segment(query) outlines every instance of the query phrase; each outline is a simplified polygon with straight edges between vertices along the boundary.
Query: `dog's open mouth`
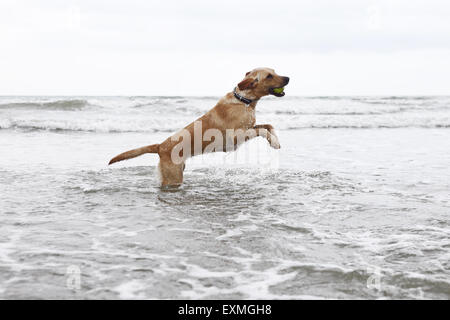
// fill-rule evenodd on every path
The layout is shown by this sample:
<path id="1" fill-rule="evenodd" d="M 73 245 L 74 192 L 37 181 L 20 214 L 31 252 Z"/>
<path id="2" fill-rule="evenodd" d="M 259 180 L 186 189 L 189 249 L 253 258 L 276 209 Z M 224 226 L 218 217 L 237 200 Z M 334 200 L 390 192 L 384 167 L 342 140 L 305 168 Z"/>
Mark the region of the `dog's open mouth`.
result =
<path id="1" fill-rule="evenodd" d="M 285 95 L 284 88 L 285 87 L 280 87 L 278 88 L 271 88 L 269 89 L 269 93 L 277 97 L 281 97 Z"/>

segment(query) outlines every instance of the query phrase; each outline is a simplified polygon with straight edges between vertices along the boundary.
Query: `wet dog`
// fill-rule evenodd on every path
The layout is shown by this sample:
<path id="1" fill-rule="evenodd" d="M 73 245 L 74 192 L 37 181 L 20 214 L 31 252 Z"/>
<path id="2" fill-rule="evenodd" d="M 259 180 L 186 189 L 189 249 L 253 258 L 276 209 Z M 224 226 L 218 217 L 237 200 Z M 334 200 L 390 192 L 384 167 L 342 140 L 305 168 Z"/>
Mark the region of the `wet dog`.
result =
<path id="1" fill-rule="evenodd" d="M 277 75 L 271 68 L 258 68 L 246 73 L 244 78 L 234 89 L 219 100 L 215 107 L 210 110 L 204 115 L 159 144 L 155 144 L 131 150 L 118 155 L 111 160 L 109 164 L 124 160 L 131 159 L 146 153 L 158 153 L 160 160 L 159 165 L 162 181 L 162 186 L 178 186 L 182 184 L 186 159 L 193 156 L 211 152 L 236 150 L 238 146 L 250 139 L 260 136 L 268 140 L 271 146 L 276 149 L 280 148 L 278 138 L 272 125 L 268 124 L 255 125 L 255 107 L 260 98 L 269 95 L 280 97 L 284 96 L 284 87 L 290 82 L 288 77 Z"/>

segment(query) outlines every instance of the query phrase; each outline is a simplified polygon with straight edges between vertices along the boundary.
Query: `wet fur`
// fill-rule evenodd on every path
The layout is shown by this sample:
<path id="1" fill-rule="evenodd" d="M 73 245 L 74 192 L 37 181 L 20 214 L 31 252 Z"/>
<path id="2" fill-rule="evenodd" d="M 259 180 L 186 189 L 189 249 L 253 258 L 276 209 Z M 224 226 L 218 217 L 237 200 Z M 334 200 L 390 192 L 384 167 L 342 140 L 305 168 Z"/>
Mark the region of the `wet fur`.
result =
<path id="1" fill-rule="evenodd" d="M 268 124 L 260 125 L 255 125 L 256 120 L 255 115 L 255 108 L 258 101 L 261 97 L 271 94 L 270 89 L 287 85 L 289 78 L 277 75 L 272 69 L 266 68 L 258 68 L 246 73 L 244 79 L 238 84 L 236 89 L 237 93 L 245 97 L 254 101 L 248 106 L 236 98 L 232 92 L 228 93 L 218 101 L 215 107 L 210 110 L 196 121 L 200 121 L 202 125 L 202 136 L 207 129 L 218 129 L 222 134 L 225 140 L 227 129 L 241 130 L 255 129 L 256 135 L 248 138 L 261 136 L 267 139 L 273 148 L 280 148 L 278 139 L 272 126 Z M 171 158 L 172 149 L 182 140 L 172 139 L 178 136 L 181 130 L 172 136 L 168 138 L 160 144 L 155 144 L 131 150 L 120 154 L 112 159 L 109 164 L 137 157 L 146 153 L 158 153 L 160 160 L 158 167 L 160 172 L 162 186 L 178 186 L 182 184 L 183 180 L 183 173 L 185 166 L 185 162 L 178 164 L 174 163 Z M 191 154 L 187 154 L 183 155 L 183 161 L 188 158 L 205 152 L 205 149 L 212 141 L 202 141 L 202 145 L 201 152 L 195 153 L 194 146 L 194 121 L 182 130 L 188 130 L 191 135 Z M 236 137 L 234 139 L 234 150 L 239 146 Z M 226 143 L 224 140 L 224 147 Z"/>

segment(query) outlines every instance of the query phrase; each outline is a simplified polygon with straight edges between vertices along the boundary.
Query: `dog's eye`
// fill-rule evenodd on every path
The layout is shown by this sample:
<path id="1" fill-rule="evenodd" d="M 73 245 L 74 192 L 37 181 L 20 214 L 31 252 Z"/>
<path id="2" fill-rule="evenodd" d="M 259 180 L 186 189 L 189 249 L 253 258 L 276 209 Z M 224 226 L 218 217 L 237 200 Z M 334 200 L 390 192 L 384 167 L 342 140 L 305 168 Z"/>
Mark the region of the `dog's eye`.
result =
<path id="1" fill-rule="evenodd" d="M 269 79 L 273 78 L 273 76 L 274 75 L 270 74 L 269 75 L 268 74 L 266 78 Z"/>

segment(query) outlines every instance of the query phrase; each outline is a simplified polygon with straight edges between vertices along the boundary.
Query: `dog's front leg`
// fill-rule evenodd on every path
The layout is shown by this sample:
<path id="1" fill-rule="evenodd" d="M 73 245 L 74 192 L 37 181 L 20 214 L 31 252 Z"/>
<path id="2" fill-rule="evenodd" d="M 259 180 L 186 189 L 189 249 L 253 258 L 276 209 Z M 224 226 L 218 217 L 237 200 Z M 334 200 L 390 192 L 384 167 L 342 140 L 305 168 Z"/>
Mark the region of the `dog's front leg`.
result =
<path id="1" fill-rule="evenodd" d="M 257 136 L 259 136 L 263 137 L 267 139 L 271 147 L 275 149 L 280 149 L 280 144 L 278 138 L 272 125 L 268 124 L 263 124 L 261 125 L 255 125 L 252 129 L 256 130 Z"/>

